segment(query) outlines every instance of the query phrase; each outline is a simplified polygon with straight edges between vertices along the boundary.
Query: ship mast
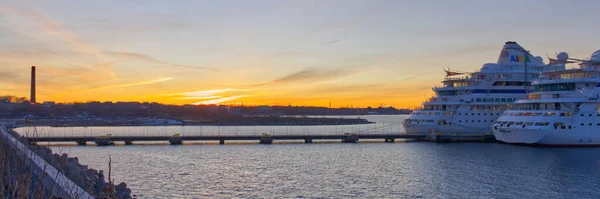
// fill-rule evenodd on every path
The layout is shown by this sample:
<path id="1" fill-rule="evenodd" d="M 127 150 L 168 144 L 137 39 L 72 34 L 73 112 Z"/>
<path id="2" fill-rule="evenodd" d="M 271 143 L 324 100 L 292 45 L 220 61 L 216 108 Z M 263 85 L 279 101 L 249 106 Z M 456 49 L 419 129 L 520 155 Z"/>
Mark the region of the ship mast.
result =
<path id="1" fill-rule="evenodd" d="M 527 71 L 528 73 L 527 64 L 528 56 L 529 52 L 528 51 L 523 49 L 524 52 L 523 53 L 525 54 L 524 61 L 524 86 L 526 94 L 528 93 L 528 79 L 527 75 L 528 77 Z"/>

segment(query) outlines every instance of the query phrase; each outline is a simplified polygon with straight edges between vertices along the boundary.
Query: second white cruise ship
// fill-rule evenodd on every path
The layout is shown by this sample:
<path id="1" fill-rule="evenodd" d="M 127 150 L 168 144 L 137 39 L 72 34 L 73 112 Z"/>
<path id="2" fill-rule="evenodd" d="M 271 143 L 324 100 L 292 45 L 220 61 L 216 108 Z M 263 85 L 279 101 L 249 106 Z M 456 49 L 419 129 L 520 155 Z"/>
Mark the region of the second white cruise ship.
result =
<path id="1" fill-rule="evenodd" d="M 442 87 L 433 87 L 435 95 L 424 102 L 421 109 L 413 111 L 409 117 L 402 123 L 408 134 L 414 134 L 425 135 L 430 139 L 449 141 L 459 141 L 473 138 L 472 134 L 477 135 L 491 134 L 491 126 L 505 109 L 514 101 L 525 98 L 526 94 L 526 87 L 530 86 L 530 81 L 538 76 L 542 71 L 564 70 L 564 64 L 549 66 L 543 63 L 542 57 L 535 57 L 515 42 L 509 41 L 502 48 L 497 62 L 484 64 L 480 70 L 472 73 L 460 73 L 448 71 Z"/>
<path id="2" fill-rule="evenodd" d="M 534 91 L 527 95 L 526 99 L 519 100 L 511 106 L 510 110 L 505 111 L 499 119 L 493 124 L 492 129 L 496 138 L 501 141 L 508 143 L 519 144 L 550 145 L 578 145 L 600 145 L 600 50 L 594 52 L 589 60 L 570 59 L 566 53 L 560 53 L 557 57 L 557 62 L 567 62 L 574 60 L 581 62 L 579 68 L 543 73 L 538 79 L 533 82 Z"/>

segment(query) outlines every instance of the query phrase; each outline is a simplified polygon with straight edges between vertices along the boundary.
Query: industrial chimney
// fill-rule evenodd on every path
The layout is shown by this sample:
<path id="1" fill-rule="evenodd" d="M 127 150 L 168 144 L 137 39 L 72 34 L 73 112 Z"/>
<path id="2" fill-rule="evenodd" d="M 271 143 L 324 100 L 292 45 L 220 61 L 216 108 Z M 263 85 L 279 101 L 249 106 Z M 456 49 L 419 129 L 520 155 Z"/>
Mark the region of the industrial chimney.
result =
<path id="1" fill-rule="evenodd" d="M 35 104 L 36 102 L 36 79 L 35 70 L 35 66 L 32 66 L 31 69 L 31 88 L 30 99 L 30 103 Z"/>

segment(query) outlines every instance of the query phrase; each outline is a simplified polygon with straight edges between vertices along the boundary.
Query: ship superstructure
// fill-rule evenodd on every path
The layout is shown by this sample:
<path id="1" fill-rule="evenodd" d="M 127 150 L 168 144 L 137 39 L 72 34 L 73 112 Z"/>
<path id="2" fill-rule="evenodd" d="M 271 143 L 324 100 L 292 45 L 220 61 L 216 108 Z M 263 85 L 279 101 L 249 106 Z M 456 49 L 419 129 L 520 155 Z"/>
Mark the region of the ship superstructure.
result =
<path id="1" fill-rule="evenodd" d="M 517 43 L 510 41 L 503 46 L 497 62 L 484 64 L 479 71 L 468 73 L 446 71 L 447 75 L 442 86 L 433 88 L 435 95 L 422 103 L 422 109 L 413 111 L 403 123 L 406 133 L 426 135 L 431 138 L 440 136 L 447 140 L 461 140 L 461 136 L 469 135 L 481 135 L 486 133 L 491 134 L 490 126 L 510 104 L 517 100 L 526 98 L 526 91 L 530 86 L 531 80 L 536 79 L 542 71 L 564 70 L 564 64 L 551 66 L 544 64 L 542 57 L 535 57 Z"/>
<path id="2" fill-rule="evenodd" d="M 554 62 L 570 62 L 574 60 L 580 62 L 579 67 L 574 69 L 546 72 L 533 82 L 533 92 L 529 93 L 526 98 L 515 102 L 492 126 L 495 137 L 499 140 L 507 143 L 553 145 L 600 145 L 600 50 L 593 53 L 589 60 L 584 60 L 568 58 L 568 53 L 560 53 Z"/>

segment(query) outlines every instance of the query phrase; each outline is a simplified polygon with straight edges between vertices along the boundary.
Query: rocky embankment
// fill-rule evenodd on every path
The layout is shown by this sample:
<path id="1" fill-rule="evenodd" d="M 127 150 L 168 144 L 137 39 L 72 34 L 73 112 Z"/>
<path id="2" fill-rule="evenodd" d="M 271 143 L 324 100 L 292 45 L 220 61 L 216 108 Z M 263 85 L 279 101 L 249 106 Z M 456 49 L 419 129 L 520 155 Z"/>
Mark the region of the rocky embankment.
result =
<path id="1" fill-rule="evenodd" d="M 66 153 L 61 154 L 53 153 L 50 148 L 43 146 L 32 145 L 23 137 L 14 131 L 10 130 L 9 133 L 11 134 L 31 150 L 47 162 L 51 166 L 55 168 L 73 182 L 92 195 L 96 198 L 105 198 L 128 199 L 132 199 L 131 191 L 124 182 L 117 185 L 116 186 L 105 179 L 105 174 L 102 170 L 98 171 L 90 168 L 86 165 L 81 165 L 79 162 L 77 157 L 68 157 Z M 29 192 L 34 192 L 34 190 L 40 189 L 38 195 L 43 196 L 51 195 L 48 190 L 44 190 L 43 185 L 39 184 L 41 181 L 39 180 L 41 176 L 37 175 L 27 175 L 26 172 L 24 176 L 30 176 L 30 179 L 24 179 L 32 182 L 29 186 L 31 187 Z M 4 174 L 5 178 L 9 172 L 5 171 L 15 169 L 3 164 Z M 7 157 L 9 151 L 3 150 L 3 153 L 0 158 Z M 7 143 L 0 143 L 3 149 L 8 149 Z M 23 157 L 20 157 L 24 163 L 25 158 Z M 18 161 L 16 157 L 11 161 Z M 31 169 L 26 166 L 22 169 Z M 5 189 L 0 190 L 0 191 L 4 191 Z M 30 196 L 26 198 L 32 198 Z"/>

